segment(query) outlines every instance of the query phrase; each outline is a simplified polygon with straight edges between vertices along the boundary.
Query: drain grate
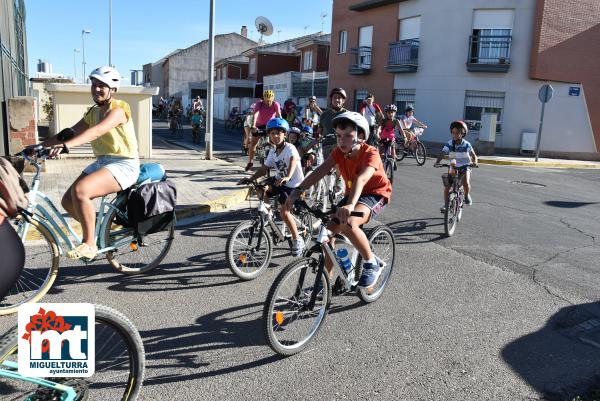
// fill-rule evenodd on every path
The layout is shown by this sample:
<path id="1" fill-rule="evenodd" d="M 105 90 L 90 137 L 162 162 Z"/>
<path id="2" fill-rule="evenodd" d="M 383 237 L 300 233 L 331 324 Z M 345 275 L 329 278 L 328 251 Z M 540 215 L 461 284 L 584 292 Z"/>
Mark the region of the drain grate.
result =
<path id="1" fill-rule="evenodd" d="M 536 187 L 546 187 L 546 185 L 538 183 L 527 181 L 510 181 L 510 183 L 520 185 L 524 185 Z"/>

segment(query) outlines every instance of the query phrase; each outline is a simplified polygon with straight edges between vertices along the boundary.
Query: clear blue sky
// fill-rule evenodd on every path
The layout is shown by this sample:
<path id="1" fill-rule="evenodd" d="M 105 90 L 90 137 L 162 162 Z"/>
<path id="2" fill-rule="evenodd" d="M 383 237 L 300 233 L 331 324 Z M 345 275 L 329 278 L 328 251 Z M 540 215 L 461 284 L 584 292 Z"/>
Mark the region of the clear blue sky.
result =
<path id="1" fill-rule="evenodd" d="M 208 38 L 209 0 L 112 0 L 112 62 L 128 82 L 131 69 L 142 69 L 143 64 L 156 61 L 176 49 L 185 48 Z M 72 76 L 74 72 L 73 49 L 82 49 L 82 29 L 88 29 L 93 33 L 85 35 L 86 74 L 99 65 L 108 65 L 109 44 L 108 37 L 109 0 L 26 0 L 26 21 L 29 70 L 31 78 L 35 76 L 38 58 L 50 62 L 54 72 Z M 254 27 L 255 18 L 260 15 L 267 17 L 274 24 L 274 34 L 264 40 L 270 43 L 287 39 L 322 30 L 322 12 L 326 13 L 323 32 L 330 32 L 332 0 L 266 1 L 261 2 L 244 0 L 216 0 L 216 13 L 215 34 L 240 32 L 241 26 L 247 25 L 250 39 L 255 40 L 259 38 Z M 81 80 L 82 68 L 82 56 L 79 52 L 76 56 L 77 77 Z"/>

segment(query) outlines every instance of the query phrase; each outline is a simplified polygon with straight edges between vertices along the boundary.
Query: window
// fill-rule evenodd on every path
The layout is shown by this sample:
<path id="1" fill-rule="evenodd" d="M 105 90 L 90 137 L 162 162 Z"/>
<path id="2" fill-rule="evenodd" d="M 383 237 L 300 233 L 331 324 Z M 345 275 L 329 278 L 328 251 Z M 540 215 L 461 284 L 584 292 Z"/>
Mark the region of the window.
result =
<path id="1" fill-rule="evenodd" d="M 339 44 L 338 53 L 346 53 L 347 47 L 347 32 L 346 30 L 342 30 L 339 34 Z"/>
<path id="2" fill-rule="evenodd" d="M 467 124 L 470 130 L 478 131 L 481 127 L 481 117 L 483 113 L 497 113 L 497 123 L 496 132 L 501 132 L 502 114 L 505 96 L 505 92 L 497 92 L 475 91 L 467 90 L 465 96 L 465 103 L 464 120 Z"/>
<path id="3" fill-rule="evenodd" d="M 473 23 L 469 63 L 484 64 L 506 64 L 510 63 L 510 49 L 514 15 L 514 10 L 510 9 L 476 9 L 473 13 Z"/>
<path id="4" fill-rule="evenodd" d="M 360 89 L 362 90 L 356 90 L 355 93 L 355 105 L 354 110 L 359 110 L 364 100 L 367 96 L 369 92 L 368 90 L 364 90 Z"/>
<path id="5" fill-rule="evenodd" d="M 312 69 L 312 50 L 308 50 L 310 51 L 304 51 L 303 56 L 303 70 L 308 70 Z"/>
<path id="6" fill-rule="evenodd" d="M 256 72 L 256 58 L 251 58 L 250 60 L 249 69 L 249 73 L 250 75 L 254 75 Z"/>
<path id="7" fill-rule="evenodd" d="M 394 92 L 394 102 L 398 109 L 398 115 L 402 115 L 409 104 L 415 106 L 415 89 L 395 89 Z"/>

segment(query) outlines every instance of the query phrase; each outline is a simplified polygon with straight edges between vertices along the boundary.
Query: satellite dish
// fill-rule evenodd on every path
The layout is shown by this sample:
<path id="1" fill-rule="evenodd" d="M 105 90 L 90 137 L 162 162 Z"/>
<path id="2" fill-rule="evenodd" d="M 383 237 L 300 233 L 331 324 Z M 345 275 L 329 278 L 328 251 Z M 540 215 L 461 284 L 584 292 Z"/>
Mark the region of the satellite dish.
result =
<path id="1" fill-rule="evenodd" d="M 255 24 L 257 31 L 261 34 L 260 41 L 261 43 L 262 41 L 263 34 L 265 36 L 270 36 L 273 32 L 273 26 L 271 22 L 265 17 L 261 16 L 260 16 L 255 19 Z"/>

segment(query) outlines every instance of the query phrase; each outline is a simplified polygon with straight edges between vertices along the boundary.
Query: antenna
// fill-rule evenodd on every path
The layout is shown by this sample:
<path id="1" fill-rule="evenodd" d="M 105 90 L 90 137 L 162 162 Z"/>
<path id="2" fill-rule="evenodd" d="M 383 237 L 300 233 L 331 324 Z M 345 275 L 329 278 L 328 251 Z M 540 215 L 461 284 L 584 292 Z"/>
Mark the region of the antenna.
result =
<path id="1" fill-rule="evenodd" d="M 271 22 L 265 17 L 261 16 L 260 16 L 255 19 L 255 24 L 257 31 L 261 34 L 259 42 L 260 44 L 262 41 L 263 35 L 266 36 L 270 36 L 273 32 L 273 26 Z"/>
<path id="2" fill-rule="evenodd" d="M 307 25 L 305 26 L 304 27 L 304 33 L 306 34 L 307 31 L 310 26 L 311 25 Z"/>
<path id="3" fill-rule="evenodd" d="M 324 31 L 325 19 L 326 18 L 328 14 L 326 12 L 322 12 L 320 18 L 321 16 L 322 21 L 322 25 L 321 32 L 323 32 Z"/>

